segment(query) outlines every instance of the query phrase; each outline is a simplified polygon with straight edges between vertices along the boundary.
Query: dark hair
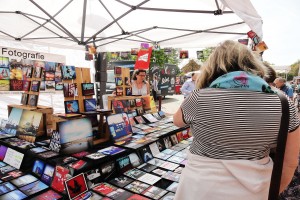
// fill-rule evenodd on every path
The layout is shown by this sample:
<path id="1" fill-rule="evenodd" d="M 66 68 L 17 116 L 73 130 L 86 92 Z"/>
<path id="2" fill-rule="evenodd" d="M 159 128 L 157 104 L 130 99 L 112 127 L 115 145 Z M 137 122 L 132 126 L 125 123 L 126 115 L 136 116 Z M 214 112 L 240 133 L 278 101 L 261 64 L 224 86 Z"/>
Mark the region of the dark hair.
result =
<path id="1" fill-rule="evenodd" d="M 146 74 L 146 70 L 139 69 L 134 71 L 132 79 L 135 80 L 137 80 L 137 77 L 135 77 L 141 73 L 139 72 L 145 72 Z"/>
<path id="2" fill-rule="evenodd" d="M 276 78 L 276 72 L 268 63 L 264 62 L 263 64 L 265 65 L 267 69 L 267 73 L 265 77 L 264 75 L 264 80 L 268 83 L 273 83 Z"/>
<path id="3" fill-rule="evenodd" d="M 191 76 L 193 77 L 195 74 L 196 73 L 192 73 Z"/>

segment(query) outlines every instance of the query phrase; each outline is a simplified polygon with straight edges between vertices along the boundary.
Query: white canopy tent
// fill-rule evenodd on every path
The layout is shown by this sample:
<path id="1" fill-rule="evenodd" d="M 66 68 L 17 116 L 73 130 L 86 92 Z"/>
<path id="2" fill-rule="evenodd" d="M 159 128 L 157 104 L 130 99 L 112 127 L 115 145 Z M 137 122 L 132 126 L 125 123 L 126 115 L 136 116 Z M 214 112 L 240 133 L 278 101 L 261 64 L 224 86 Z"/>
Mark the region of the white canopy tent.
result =
<path id="1" fill-rule="evenodd" d="M 0 45 L 11 46 L 33 50 L 50 51 L 48 47 L 57 47 L 65 49 L 76 49 L 84 50 L 84 44 L 95 44 L 99 51 L 127 51 L 131 48 L 138 48 L 141 42 L 158 44 L 162 47 L 187 48 L 197 48 L 213 46 L 226 39 L 247 38 L 246 33 L 252 29 L 262 38 L 262 21 L 249 0 L 240 1 L 236 0 L 122 0 L 2 0 L 0 11 Z"/>

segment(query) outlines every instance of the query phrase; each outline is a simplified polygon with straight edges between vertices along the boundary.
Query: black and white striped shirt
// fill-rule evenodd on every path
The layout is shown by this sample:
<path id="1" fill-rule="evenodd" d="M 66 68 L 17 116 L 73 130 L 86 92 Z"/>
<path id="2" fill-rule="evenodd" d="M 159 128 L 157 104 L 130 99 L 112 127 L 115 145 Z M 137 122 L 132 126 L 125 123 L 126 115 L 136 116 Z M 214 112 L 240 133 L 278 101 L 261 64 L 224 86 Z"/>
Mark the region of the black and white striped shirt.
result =
<path id="1" fill-rule="evenodd" d="M 241 90 L 207 88 L 194 90 L 192 94 L 184 101 L 181 107 L 183 115 L 183 120 L 190 125 L 194 139 L 190 149 L 191 153 L 207 157 L 219 159 L 259 159 L 269 155 L 270 145 L 276 144 L 277 137 L 280 125 L 281 117 L 281 103 L 279 97 L 275 94 L 271 94 Z M 290 111 L 289 132 L 295 130 L 299 125 L 299 119 L 295 108 L 292 102 L 290 102 Z"/>

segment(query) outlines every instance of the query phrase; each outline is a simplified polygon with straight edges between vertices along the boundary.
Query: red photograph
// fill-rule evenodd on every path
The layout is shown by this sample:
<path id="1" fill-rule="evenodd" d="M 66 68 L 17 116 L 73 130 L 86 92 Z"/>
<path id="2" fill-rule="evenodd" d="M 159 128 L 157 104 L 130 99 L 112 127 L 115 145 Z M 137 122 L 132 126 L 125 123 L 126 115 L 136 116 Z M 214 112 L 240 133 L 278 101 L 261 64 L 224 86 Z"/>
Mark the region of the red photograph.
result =
<path id="1" fill-rule="evenodd" d="M 66 187 L 68 195 L 70 199 L 73 199 L 83 193 L 87 191 L 88 191 L 88 189 L 85 178 L 83 173 L 80 174 L 66 181 L 65 182 Z"/>

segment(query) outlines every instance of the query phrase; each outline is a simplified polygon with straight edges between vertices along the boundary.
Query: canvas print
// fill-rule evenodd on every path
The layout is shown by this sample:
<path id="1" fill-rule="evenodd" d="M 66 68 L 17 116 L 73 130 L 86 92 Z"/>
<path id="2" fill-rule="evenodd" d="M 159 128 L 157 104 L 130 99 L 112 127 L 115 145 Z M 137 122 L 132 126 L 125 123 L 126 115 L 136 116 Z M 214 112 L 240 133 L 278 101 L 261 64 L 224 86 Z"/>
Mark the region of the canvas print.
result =
<path id="1" fill-rule="evenodd" d="M 40 85 L 40 81 L 31 81 L 31 89 L 29 89 L 33 92 L 39 92 Z"/>
<path id="2" fill-rule="evenodd" d="M 0 80 L 0 91 L 9 91 L 10 89 L 10 80 Z"/>
<path id="3" fill-rule="evenodd" d="M 45 86 L 45 81 L 41 81 L 40 87 L 40 91 L 45 91 L 46 85 Z"/>
<path id="4" fill-rule="evenodd" d="M 95 94 L 94 89 L 94 83 L 83 83 L 81 84 L 82 88 L 82 95 L 87 96 L 93 95 Z"/>
<path id="5" fill-rule="evenodd" d="M 6 80 L 10 79 L 10 72 L 8 68 L 0 68 L 0 80 Z"/>
<path id="6" fill-rule="evenodd" d="M 36 136 L 42 117 L 43 113 L 31 111 L 29 110 L 24 110 L 22 114 L 22 116 L 20 120 L 18 129 L 17 133 L 20 134 L 22 134 Z"/>
<path id="7" fill-rule="evenodd" d="M 65 183 L 68 195 L 70 199 L 73 199 L 81 194 L 82 194 L 87 191 L 88 191 L 88 189 L 85 178 L 83 173 L 80 174 L 70 179 L 65 181 Z"/>
<path id="8" fill-rule="evenodd" d="M 78 92 L 77 83 L 64 83 L 63 86 L 64 97 L 73 97 L 78 96 Z"/>
<path id="9" fill-rule="evenodd" d="M 8 122 L 5 127 L 4 131 L 9 134 L 16 135 L 17 131 L 20 121 L 22 115 L 23 109 L 16 108 L 12 108 L 12 110 L 9 115 Z"/>
<path id="10" fill-rule="evenodd" d="M 79 107 L 78 100 L 70 100 L 68 101 L 64 101 L 65 111 L 66 114 L 75 113 L 79 113 Z"/>
<path id="11" fill-rule="evenodd" d="M 84 99 L 84 108 L 85 112 L 97 111 L 95 110 L 97 110 L 96 99 L 92 98 L 93 99 Z"/>
<path id="12" fill-rule="evenodd" d="M 56 63 L 54 62 L 47 62 L 46 60 L 45 65 L 45 71 L 48 72 L 54 72 L 56 69 Z"/>
<path id="13" fill-rule="evenodd" d="M 10 90 L 13 91 L 22 91 L 23 89 L 23 82 L 24 81 L 20 80 L 11 79 L 10 82 Z"/>
<path id="14" fill-rule="evenodd" d="M 87 149 L 91 147 L 92 143 L 92 138 L 93 134 L 92 125 L 90 120 L 86 118 L 81 118 L 83 119 L 77 119 L 61 122 L 58 124 L 59 129 L 61 145 L 61 152 L 67 154 L 76 153 L 87 150 Z"/>
<path id="15" fill-rule="evenodd" d="M 76 79 L 76 75 L 75 66 L 70 66 L 64 65 L 61 67 L 62 75 L 62 79 L 67 80 L 69 80 Z"/>

